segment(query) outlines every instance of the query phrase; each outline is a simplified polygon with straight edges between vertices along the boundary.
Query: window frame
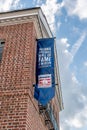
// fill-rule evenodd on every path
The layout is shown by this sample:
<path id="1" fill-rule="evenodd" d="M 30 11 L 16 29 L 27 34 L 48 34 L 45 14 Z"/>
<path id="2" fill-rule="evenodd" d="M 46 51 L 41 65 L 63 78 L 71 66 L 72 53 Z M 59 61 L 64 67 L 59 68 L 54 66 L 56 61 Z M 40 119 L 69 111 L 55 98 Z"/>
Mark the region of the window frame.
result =
<path id="1" fill-rule="evenodd" d="M 4 39 L 0 39 L 0 64 L 2 60 L 3 51 L 5 42 L 5 40 Z"/>

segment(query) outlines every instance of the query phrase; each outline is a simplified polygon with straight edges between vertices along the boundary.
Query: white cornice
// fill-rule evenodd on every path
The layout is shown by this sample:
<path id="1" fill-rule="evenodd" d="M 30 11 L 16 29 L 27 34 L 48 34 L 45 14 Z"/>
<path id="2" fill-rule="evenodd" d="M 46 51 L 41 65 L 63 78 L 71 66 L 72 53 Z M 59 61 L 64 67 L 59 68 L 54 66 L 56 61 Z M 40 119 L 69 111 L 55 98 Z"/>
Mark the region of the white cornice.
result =
<path id="1" fill-rule="evenodd" d="M 30 19 L 31 17 L 31 20 L 33 16 L 37 16 L 38 21 L 37 19 L 39 25 L 39 29 L 40 27 L 41 29 L 43 25 L 44 29 L 48 35 L 46 36 L 48 37 L 52 37 L 52 34 L 48 24 L 44 15 L 41 9 L 39 8 L 36 9 L 26 10 L 22 10 L 10 12 L 0 13 L 0 24 L 1 26 L 11 24 L 19 23 L 20 22 L 18 21 L 23 22 L 25 21 L 26 23 L 26 19 Z M 43 31 L 43 28 L 42 30 L 40 29 L 40 31 L 44 32 Z"/>
<path id="2" fill-rule="evenodd" d="M 23 17 L 30 16 L 38 15 L 38 13 L 34 13 L 30 14 L 26 14 L 18 15 L 17 14 L 13 16 L 6 16 L 8 17 L 4 16 L 6 17 L 0 17 L 0 20 L 10 19 Z"/>

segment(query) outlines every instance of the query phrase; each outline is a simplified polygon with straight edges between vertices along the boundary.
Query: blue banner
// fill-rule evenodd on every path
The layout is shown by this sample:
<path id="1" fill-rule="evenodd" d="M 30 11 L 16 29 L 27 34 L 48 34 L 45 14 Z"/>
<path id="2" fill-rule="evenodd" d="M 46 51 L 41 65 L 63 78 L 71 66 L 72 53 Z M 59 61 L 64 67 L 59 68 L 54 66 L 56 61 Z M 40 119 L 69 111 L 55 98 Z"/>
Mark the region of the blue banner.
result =
<path id="1" fill-rule="evenodd" d="M 38 39 L 37 42 L 37 53 L 36 68 L 36 83 L 34 93 L 35 100 L 36 98 L 40 104 L 45 105 L 54 97 L 55 93 L 55 80 L 54 65 L 54 38 L 44 38 L 42 39 Z"/>

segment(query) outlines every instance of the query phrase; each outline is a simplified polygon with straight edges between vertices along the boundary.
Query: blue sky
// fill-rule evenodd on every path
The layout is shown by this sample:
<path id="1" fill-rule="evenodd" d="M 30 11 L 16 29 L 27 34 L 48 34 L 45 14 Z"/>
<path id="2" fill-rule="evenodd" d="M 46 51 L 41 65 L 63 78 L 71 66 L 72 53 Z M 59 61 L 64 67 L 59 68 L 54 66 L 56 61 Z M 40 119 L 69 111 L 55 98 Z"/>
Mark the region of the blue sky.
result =
<path id="1" fill-rule="evenodd" d="M 42 9 L 47 19 L 54 36 L 56 36 L 56 42 L 58 53 L 58 57 L 60 74 L 61 84 L 63 96 L 64 104 L 64 109 L 60 114 L 60 118 L 61 130 L 87 130 L 87 53 L 86 55 L 87 49 L 87 0 L 0 0 L 0 12 L 10 10 L 25 8 L 33 7 L 37 6 L 41 6 Z"/>

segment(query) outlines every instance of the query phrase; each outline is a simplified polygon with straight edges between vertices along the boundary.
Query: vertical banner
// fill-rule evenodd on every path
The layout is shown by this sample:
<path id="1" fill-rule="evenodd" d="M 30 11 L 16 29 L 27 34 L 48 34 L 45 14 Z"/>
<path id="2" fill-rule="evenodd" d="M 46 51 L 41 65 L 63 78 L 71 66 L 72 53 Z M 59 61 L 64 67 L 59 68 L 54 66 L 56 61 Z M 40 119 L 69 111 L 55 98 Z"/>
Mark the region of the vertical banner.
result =
<path id="1" fill-rule="evenodd" d="M 54 38 L 44 38 L 42 39 L 38 39 L 37 42 L 37 53 L 36 68 L 36 83 L 34 93 L 35 100 L 36 98 L 40 104 L 45 105 L 54 97 L 55 93 L 55 81 L 54 66 Z"/>

